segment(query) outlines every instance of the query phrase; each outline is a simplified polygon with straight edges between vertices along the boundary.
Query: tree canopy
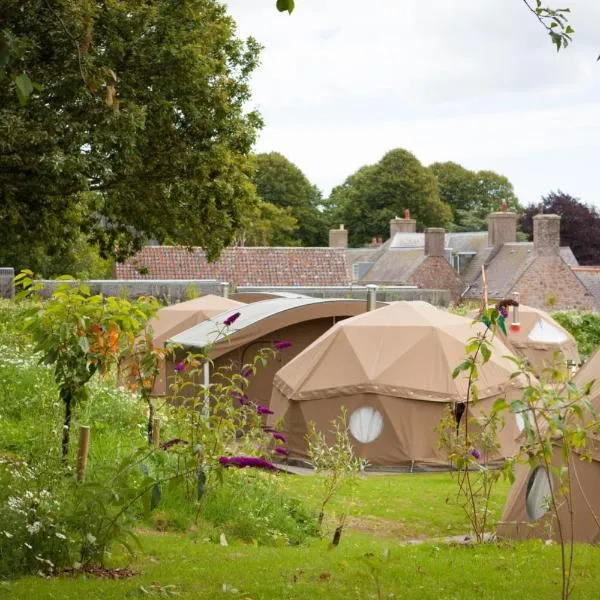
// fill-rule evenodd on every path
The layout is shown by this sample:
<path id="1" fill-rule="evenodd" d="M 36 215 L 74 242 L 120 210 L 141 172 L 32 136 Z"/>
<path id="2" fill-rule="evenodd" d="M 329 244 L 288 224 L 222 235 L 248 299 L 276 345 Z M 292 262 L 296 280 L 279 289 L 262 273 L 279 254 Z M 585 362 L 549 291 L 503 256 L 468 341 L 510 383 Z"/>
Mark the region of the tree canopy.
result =
<path id="1" fill-rule="evenodd" d="M 538 205 L 531 204 L 527 206 L 523 214 L 521 226 L 523 231 L 532 239 L 533 233 L 533 216 L 541 212 L 561 215 L 560 231 L 561 245 L 570 247 L 578 261 L 582 265 L 600 265 L 600 216 L 595 208 L 586 204 L 575 198 L 559 190 L 543 197 Z"/>
<path id="2" fill-rule="evenodd" d="M 369 242 L 374 237 L 388 238 L 389 234 L 389 221 L 396 216 L 402 216 L 405 209 L 409 209 L 412 217 L 417 220 L 417 227 L 421 229 L 433 226 L 447 227 L 452 222 L 452 211 L 446 203 L 440 200 L 436 178 L 431 170 L 423 166 L 413 154 L 403 149 L 396 149 L 389 152 L 376 164 L 362 167 L 342 184 L 333 189 L 327 203 L 329 220 L 331 225 L 343 223 L 349 231 L 349 240 L 351 245 L 359 246 Z"/>
<path id="3" fill-rule="evenodd" d="M 321 194 L 317 187 L 313 185 L 299 168 L 280 153 L 273 152 L 255 155 L 256 167 L 254 179 L 258 196 L 263 200 L 275 206 L 288 211 L 297 221 L 297 241 L 290 239 L 285 245 L 321 246 L 327 245 L 327 225 L 324 217 L 319 208 L 322 203 Z"/>
<path id="4" fill-rule="evenodd" d="M 183 245 L 202 245 L 212 258 L 231 240 L 249 206 L 256 202 L 248 155 L 262 121 L 256 113 L 243 110 L 250 95 L 248 79 L 257 64 L 260 47 L 252 38 L 243 41 L 235 37 L 235 24 L 218 0 L 157 0 L 146 4 L 135 0 L 46 3 L 0 0 L 0 173 L 0 228 L 3 232 L 0 263 L 38 268 L 42 257 L 63 256 L 80 230 L 99 243 L 104 253 L 122 257 L 137 249 L 146 238 L 170 239 Z M 27 98 L 23 98 L 19 73 L 26 73 L 35 84 Z"/>
<path id="5" fill-rule="evenodd" d="M 510 209 L 519 212 L 521 207 L 513 189 L 512 183 L 504 176 L 488 170 L 476 171 L 469 170 L 454 162 L 437 162 L 429 166 L 437 178 L 440 198 L 452 207 L 453 217 L 453 229 L 460 231 L 470 231 L 485 230 L 487 226 L 487 217 L 489 213 L 500 209 L 502 203 L 506 202 Z"/>

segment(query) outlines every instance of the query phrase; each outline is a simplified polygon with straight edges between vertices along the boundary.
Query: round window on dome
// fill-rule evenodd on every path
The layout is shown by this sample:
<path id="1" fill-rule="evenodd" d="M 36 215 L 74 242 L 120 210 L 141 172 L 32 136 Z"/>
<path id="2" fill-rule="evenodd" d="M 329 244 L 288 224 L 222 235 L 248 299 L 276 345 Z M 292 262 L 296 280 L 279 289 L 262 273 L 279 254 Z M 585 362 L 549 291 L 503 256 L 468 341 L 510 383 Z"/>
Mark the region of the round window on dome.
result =
<path id="1" fill-rule="evenodd" d="M 375 441 L 381 435 L 383 428 L 383 418 L 380 412 L 376 408 L 365 406 L 357 409 L 351 414 L 349 424 L 350 433 L 358 442 L 366 444 Z"/>
<path id="2" fill-rule="evenodd" d="M 526 510 L 529 520 L 535 520 L 540 519 L 548 512 L 549 508 L 550 498 L 552 490 L 547 471 L 542 467 L 536 467 L 531 474 L 527 485 L 526 498 Z"/>

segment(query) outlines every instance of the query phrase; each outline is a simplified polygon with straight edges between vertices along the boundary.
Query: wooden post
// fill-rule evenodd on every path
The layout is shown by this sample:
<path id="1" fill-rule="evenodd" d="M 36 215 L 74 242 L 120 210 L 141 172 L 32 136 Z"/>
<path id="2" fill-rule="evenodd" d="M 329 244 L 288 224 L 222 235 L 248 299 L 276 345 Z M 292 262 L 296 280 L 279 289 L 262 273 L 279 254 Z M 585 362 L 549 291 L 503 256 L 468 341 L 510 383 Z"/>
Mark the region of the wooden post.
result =
<path id="1" fill-rule="evenodd" d="M 152 421 L 152 442 L 155 447 L 159 447 L 160 441 L 160 421 L 159 419 L 155 417 Z"/>
<path id="2" fill-rule="evenodd" d="M 79 441 L 77 461 L 77 480 L 81 482 L 84 481 L 87 465 L 90 435 L 90 427 L 82 425 L 79 432 Z"/>

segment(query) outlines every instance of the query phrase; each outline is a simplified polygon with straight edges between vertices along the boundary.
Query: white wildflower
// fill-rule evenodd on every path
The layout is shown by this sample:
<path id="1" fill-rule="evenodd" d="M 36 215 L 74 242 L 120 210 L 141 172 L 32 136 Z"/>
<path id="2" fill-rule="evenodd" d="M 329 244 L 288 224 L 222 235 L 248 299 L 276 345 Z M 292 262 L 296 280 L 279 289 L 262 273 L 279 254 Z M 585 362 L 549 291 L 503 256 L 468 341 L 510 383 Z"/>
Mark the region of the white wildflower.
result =
<path id="1" fill-rule="evenodd" d="M 13 536 L 14 535 L 9 532 L 5 530 L 3 532 L 6 537 L 8 538 L 12 538 Z"/>
<path id="2" fill-rule="evenodd" d="M 59 532 L 56 532 L 55 534 L 57 538 L 62 539 L 66 539 L 66 536 L 63 534 Z"/>
<path id="3" fill-rule="evenodd" d="M 41 528 L 42 524 L 40 521 L 35 521 L 34 523 L 30 524 L 27 525 L 27 529 L 30 534 L 34 534 L 39 532 Z"/>

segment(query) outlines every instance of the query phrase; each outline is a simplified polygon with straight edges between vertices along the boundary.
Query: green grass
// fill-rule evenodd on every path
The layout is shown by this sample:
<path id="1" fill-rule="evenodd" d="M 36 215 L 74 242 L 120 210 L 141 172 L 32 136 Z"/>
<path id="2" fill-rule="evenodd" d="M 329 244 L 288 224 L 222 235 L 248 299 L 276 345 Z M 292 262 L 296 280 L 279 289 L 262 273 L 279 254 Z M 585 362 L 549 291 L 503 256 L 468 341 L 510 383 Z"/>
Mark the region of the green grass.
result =
<path id="1" fill-rule="evenodd" d="M 379 535 L 389 535 L 401 539 L 460 535 L 469 531 L 463 510 L 455 502 L 456 487 L 448 473 L 414 473 L 395 475 L 373 475 L 362 478 L 356 483 L 354 492 L 350 498 L 340 497 L 334 498 L 329 507 L 329 511 L 338 512 L 348 507 L 351 515 L 350 528 L 373 532 Z M 285 486 L 311 506 L 318 507 L 321 496 L 321 480 L 316 477 L 289 476 L 285 480 Z M 502 480 L 495 489 L 490 508 L 493 521 L 499 519 L 510 485 Z"/>
<path id="2" fill-rule="evenodd" d="M 178 593 L 178 598 L 187 599 L 209 598 L 294 599 L 330 598 L 346 600 L 376 598 L 376 587 L 366 560 L 379 564 L 382 598 L 423 599 L 534 599 L 559 598 L 560 591 L 559 548 L 538 542 L 506 545 L 460 546 L 423 544 L 414 546 L 403 546 L 361 534 L 349 534 L 338 548 L 332 550 L 321 540 L 301 548 L 287 547 L 278 548 L 258 547 L 236 544 L 226 547 L 210 543 L 197 534 L 144 534 L 142 538 L 144 550 L 128 566 L 139 574 L 128 580 L 113 581 L 95 578 L 60 577 L 48 580 L 29 577 L 1 586 L 7 597 L 18 599 L 117 599 L 133 597 L 166 597 L 169 589 Z M 578 548 L 574 599 L 590 599 L 598 598 L 600 548 L 588 546 Z M 388 561 L 381 560 L 386 549 L 390 552 Z"/>

